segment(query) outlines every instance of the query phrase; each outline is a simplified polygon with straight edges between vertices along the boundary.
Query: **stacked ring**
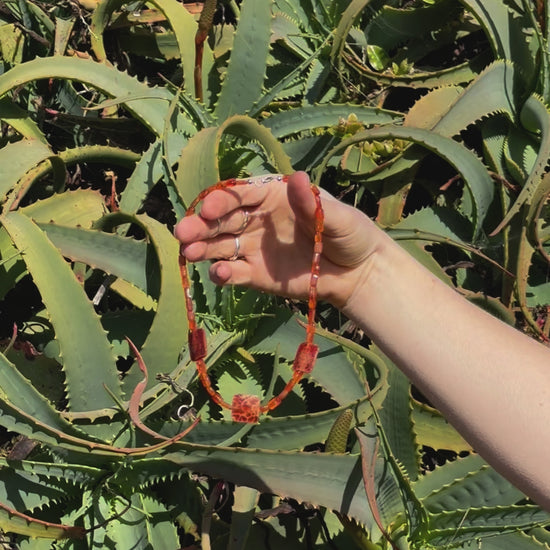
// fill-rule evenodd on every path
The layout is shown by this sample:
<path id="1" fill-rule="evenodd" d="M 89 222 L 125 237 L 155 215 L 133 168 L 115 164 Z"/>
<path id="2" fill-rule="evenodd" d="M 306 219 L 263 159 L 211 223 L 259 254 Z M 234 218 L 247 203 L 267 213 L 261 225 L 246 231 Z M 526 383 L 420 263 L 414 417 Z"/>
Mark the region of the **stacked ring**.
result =
<path id="1" fill-rule="evenodd" d="M 243 219 L 241 224 L 236 233 L 239 234 L 243 232 L 246 228 L 249 222 L 250 218 L 249 212 L 246 210 L 241 210 L 241 211 L 243 215 Z"/>
<path id="2" fill-rule="evenodd" d="M 240 246 L 240 242 L 239 237 L 235 237 L 235 248 L 234 252 L 232 256 L 228 258 L 228 261 L 234 261 L 238 259 L 239 257 Z"/>

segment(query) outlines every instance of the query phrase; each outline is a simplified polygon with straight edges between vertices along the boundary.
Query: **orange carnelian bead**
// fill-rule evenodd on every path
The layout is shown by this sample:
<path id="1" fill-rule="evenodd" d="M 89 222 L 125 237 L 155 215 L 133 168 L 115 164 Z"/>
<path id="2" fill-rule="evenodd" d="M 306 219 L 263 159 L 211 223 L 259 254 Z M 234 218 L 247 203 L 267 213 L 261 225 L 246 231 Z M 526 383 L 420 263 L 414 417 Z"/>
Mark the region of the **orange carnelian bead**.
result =
<path id="1" fill-rule="evenodd" d="M 254 395 L 236 394 L 233 398 L 231 410 L 232 414 L 232 420 L 236 422 L 249 423 L 258 423 L 261 410 L 260 412 L 260 398 Z"/>
<path id="2" fill-rule="evenodd" d="M 298 373 L 307 374 L 313 370 L 319 349 L 317 345 L 305 342 L 303 342 L 298 347 L 293 364 L 293 370 Z"/>
<path id="3" fill-rule="evenodd" d="M 207 353 L 207 344 L 205 330 L 201 328 L 197 328 L 189 331 L 188 335 L 189 351 L 191 360 L 195 362 L 206 357 Z"/>

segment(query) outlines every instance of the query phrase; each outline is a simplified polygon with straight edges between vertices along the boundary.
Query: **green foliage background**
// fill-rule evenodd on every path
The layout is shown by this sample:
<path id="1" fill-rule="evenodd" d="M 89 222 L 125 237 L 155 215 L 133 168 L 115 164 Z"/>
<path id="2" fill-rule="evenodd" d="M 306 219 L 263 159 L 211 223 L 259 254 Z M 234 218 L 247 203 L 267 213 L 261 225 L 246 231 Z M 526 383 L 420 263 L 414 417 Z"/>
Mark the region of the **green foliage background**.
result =
<path id="1" fill-rule="evenodd" d="M 549 5 L 543 0 L 393 0 L 251 0 L 220 2 L 213 21 L 199 15 L 200 5 L 161 0 L 125 2 L 120 0 L 40 1 L 0 1 L 0 205 L 0 424 L 5 431 L 4 455 L 0 460 L 0 527 L 16 548 L 231 548 L 434 548 L 533 549 L 549 547 L 548 515 L 495 473 L 419 395 L 393 364 L 330 307 L 319 307 L 319 361 L 313 373 L 273 414 L 256 425 L 235 425 L 205 398 L 186 350 L 187 322 L 172 226 L 199 191 L 221 179 L 303 169 L 330 192 L 364 210 L 435 274 L 482 307 L 548 342 L 548 159 L 550 150 Z M 196 265 L 191 276 L 198 315 L 208 332 L 210 374 L 228 401 L 234 393 L 256 393 L 268 399 L 289 379 L 294 351 L 303 338 L 299 305 L 243 289 L 218 289 L 208 279 L 206 265 Z M 143 379 L 126 338 L 138 347 L 149 372 L 138 415 L 149 431 L 142 431 L 130 412 L 130 398 Z M 208 33 L 197 80 L 195 36 L 199 27 Z M 182 440 L 172 438 L 191 427 L 196 414 L 202 419 Z M 210 0 L 203 13 L 214 13 Z"/>

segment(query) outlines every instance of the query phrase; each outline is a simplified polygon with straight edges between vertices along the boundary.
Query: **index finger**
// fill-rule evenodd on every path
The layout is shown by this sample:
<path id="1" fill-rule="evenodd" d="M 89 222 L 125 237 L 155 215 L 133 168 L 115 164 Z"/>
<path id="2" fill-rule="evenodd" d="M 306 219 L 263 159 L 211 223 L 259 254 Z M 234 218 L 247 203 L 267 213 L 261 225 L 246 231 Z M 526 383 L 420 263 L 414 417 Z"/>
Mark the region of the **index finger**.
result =
<path id="1" fill-rule="evenodd" d="M 259 176 L 241 180 L 235 185 L 228 186 L 227 188 L 215 190 L 204 199 L 200 210 L 200 216 L 207 220 L 214 220 L 223 217 L 238 208 L 247 207 L 253 207 L 257 206 L 264 201 L 270 190 L 273 185 L 280 185 L 284 180 L 285 176 L 278 175 L 273 175 Z"/>

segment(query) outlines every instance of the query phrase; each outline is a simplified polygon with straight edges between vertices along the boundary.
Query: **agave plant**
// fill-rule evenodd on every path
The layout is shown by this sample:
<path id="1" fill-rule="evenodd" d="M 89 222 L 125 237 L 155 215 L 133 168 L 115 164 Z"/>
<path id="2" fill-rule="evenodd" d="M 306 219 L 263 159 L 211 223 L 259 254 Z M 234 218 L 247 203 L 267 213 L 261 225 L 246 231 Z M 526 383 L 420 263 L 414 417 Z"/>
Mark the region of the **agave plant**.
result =
<path id="1" fill-rule="evenodd" d="M 234 11 L 236 26 L 211 25 L 218 46 L 206 45 L 198 69 L 194 38 L 199 26 L 194 16 L 175 0 L 140 4 L 99 0 L 88 15 L 84 1 L 76 12 L 68 6 L 9 2 L 0 30 L 5 72 L 0 75 L 0 115 L 7 129 L 0 153 L 0 297 L 3 308 L 18 299 L 25 306 L 2 324 L 7 338 L 0 359 L 0 425 L 24 437 L 1 462 L 0 529 L 17 534 L 20 548 L 175 548 L 201 541 L 203 547 L 260 548 L 267 537 L 270 547 L 455 548 L 543 548 L 548 517 L 482 461 L 434 410 L 411 397 L 409 382 L 375 348 L 367 349 L 331 330 L 318 329 L 319 361 L 308 382 L 299 387 L 276 412 L 253 425 L 232 424 L 200 391 L 186 345 L 187 324 L 175 242 L 168 227 L 202 189 L 223 178 L 305 169 L 334 191 L 333 178 L 355 190 L 356 201 L 379 200 L 377 220 L 443 279 L 452 282 L 425 244 L 438 243 L 455 254 L 490 267 L 501 281 L 501 302 L 485 300 L 506 317 L 515 298 L 535 329 L 545 334 L 529 308 L 543 302 L 546 285 L 534 276 L 545 257 L 544 205 L 546 197 L 547 120 L 545 81 L 535 62 L 545 65 L 543 28 L 524 6 L 442 1 L 410 8 L 355 0 L 351 2 L 244 0 Z M 298 314 L 253 291 L 214 288 L 201 265 L 192 272 L 194 301 L 208 335 L 208 366 L 222 394 L 253 393 L 268 399 L 291 374 L 289 363 L 303 337 Z M 432 50 L 467 36 L 484 36 L 489 45 L 454 67 L 417 74 L 416 64 Z M 414 213 L 408 204 L 422 180 L 422 168 L 437 156 L 445 174 L 452 170 L 451 194 L 430 187 L 434 197 Z M 375 102 L 350 103 L 358 95 L 387 94 L 387 86 L 432 88 L 409 109 L 387 109 Z M 104 38 L 118 30 L 116 47 L 147 57 L 166 73 L 155 85 L 138 79 L 139 63 L 129 64 L 127 73 L 112 65 L 123 60 Z M 421 451 L 429 446 L 467 455 L 425 474 Z M 212 522 L 221 479 L 234 484 L 230 512 L 220 511 Z M 169 223 L 153 219 L 149 200 L 166 189 Z M 454 282 L 473 297 L 479 286 L 465 268 L 457 268 Z M 79 123 L 68 140 L 41 120 L 54 113 L 56 124 Z M 102 190 L 68 187 L 83 168 Z M 469 137 L 454 139 L 475 123 L 483 145 L 472 149 Z M 461 23 L 454 25 L 440 17 L 451 8 Z M 503 181 L 524 187 L 516 200 Z M 533 30 L 531 37 L 513 41 L 526 26 Z M 183 80 L 166 76 L 174 66 L 183 72 Z M 404 31 L 391 38 L 382 31 L 387 26 Z M 391 53 L 406 41 L 408 56 Z M 25 28 L 46 39 L 34 44 Z M 426 33 L 446 39 L 423 43 Z M 513 296 L 510 273 L 518 277 Z M 330 310 L 321 312 L 329 326 Z"/>

